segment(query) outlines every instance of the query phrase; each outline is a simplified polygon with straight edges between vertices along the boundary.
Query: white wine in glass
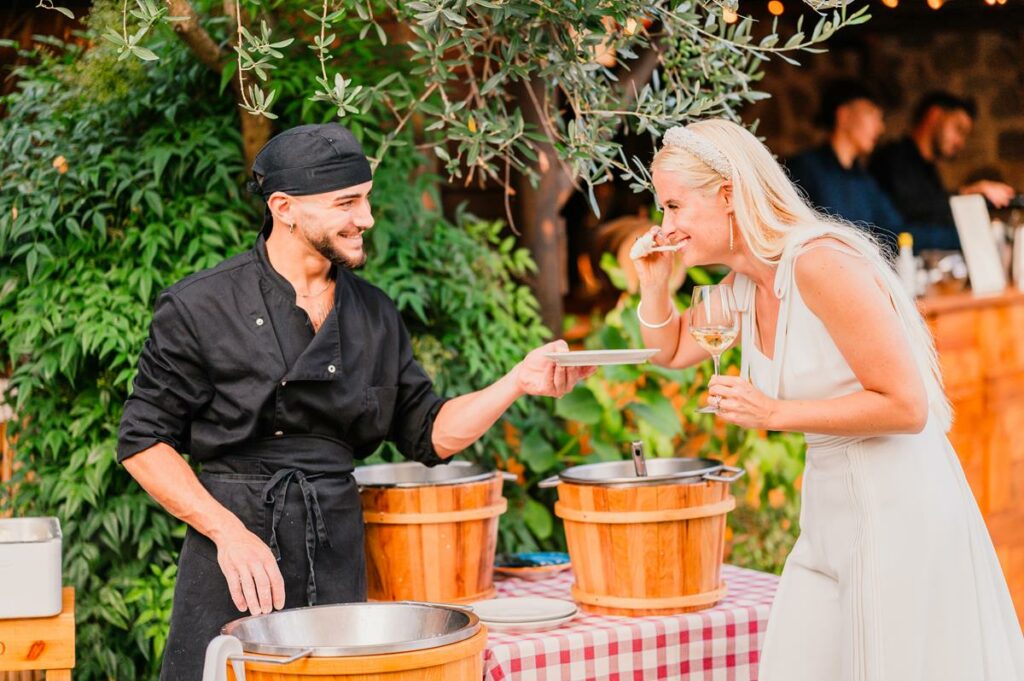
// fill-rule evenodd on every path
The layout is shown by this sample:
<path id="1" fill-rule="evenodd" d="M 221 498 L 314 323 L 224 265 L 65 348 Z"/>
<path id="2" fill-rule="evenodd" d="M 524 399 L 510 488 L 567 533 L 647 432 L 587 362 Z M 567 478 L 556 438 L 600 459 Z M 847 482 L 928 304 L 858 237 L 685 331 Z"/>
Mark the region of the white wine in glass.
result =
<path id="1" fill-rule="evenodd" d="M 738 329 L 729 327 L 710 327 L 691 329 L 691 334 L 699 345 L 712 355 L 720 355 L 734 342 L 738 334 Z"/>
<path id="2" fill-rule="evenodd" d="M 695 286 L 688 312 L 688 330 L 698 344 L 712 355 L 714 366 L 714 375 L 718 376 L 720 369 L 720 356 L 737 338 L 739 331 L 739 317 L 731 287 L 725 285 Z M 697 413 L 718 413 L 718 405 L 715 403 L 699 409 Z"/>

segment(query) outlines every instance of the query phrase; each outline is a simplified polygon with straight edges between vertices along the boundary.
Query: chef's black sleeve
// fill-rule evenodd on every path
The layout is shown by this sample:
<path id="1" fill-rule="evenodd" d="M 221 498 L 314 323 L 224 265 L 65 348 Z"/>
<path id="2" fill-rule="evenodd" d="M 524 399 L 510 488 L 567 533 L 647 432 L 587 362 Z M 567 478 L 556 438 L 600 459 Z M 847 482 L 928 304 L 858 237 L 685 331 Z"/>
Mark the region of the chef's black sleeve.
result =
<path id="1" fill-rule="evenodd" d="M 212 399 L 213 389 L 203 364 L 194 324 L 186 308 L 173 293 L 163 292 L 157 300 L 148 338 L 142 350 L 132 393 L 126 402 L 119 430 L 117 458 L 120 462 L 160 442 L 166 443 L 182 454 L 188 452 L 190 427 L 193 417 Z"/>
<path id="2" fill-rule="evenodd" d="M 432 380 L 414 358 L 410 338 L 405 326 L 400 322 L 399 362 L 400 366 L 395 408 L 388 439 L 396 444 L 400 452 L 407 458 L 432 466 L 450 461 L 440 457 L 434 449 L 432 438 L 433 425 L 439 411 L 447 400 L 434 392 Z"/>

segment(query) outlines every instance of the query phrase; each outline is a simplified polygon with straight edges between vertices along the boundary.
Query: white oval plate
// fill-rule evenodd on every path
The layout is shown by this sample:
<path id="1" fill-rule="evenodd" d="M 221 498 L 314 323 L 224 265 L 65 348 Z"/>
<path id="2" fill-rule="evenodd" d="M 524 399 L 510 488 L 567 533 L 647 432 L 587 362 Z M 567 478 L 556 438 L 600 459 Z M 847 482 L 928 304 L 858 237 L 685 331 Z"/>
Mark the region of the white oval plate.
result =
<path id="1" fill-rule="evenodd" d="M 510 597 L 492 599 L 476 602 L 470 606 L 475 614 L 481 619 L 489 623 L 534 623 L 542 621 L 548 621 L 573 616 L 577 611 L 577 603 L 560 599 L 537 597 Z"/>
<path id="2" fill-rule="evenodd" d="M 595 350 L 545 353 L 545 356 L 551 359 L 559 366 L 596 366 L 634 364 L 642 364 L 661 350 L 657 348 L 641 349 Z"/>
<path id="3" fill-rule="evenodd" d="M 481 620 L 490 632 L 531 632 L 542 631 L 561 627 L 577 617 L 579 613 L 578 611 L 563 618 L 551 620 L 546 620 L 535 622 L 522 622 L 516 623 L 494 622 L 485 620 Z"/>

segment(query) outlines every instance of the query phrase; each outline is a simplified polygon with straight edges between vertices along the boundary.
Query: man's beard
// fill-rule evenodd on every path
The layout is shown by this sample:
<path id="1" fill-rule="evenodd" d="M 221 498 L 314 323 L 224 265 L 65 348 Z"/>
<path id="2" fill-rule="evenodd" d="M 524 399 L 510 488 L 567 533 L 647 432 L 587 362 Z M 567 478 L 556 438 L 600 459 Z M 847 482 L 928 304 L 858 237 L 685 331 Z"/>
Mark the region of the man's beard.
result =
<path id="1" fill-rule="evenodd" d="M 365 250 L 360 258 L 354 259 L 337 250 L 332 243 L 328 234 L 324 233 L 314 238 L 307 236 L 307 240 L 320 254 L 334 265 L 338 267 L 343 267 L 351 270 L 355 270 L 365 264 L 366 260 Z"/>

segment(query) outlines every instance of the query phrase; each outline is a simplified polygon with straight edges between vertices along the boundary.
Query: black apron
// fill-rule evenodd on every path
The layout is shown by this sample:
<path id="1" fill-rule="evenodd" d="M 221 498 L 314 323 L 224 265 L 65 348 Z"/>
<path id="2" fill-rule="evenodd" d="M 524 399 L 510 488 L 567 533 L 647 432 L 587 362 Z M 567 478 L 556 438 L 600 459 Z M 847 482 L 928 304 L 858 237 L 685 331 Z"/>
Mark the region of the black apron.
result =
<path id="1" fill-rule="evenodd" d="M 352 454 L 336 442 L 317 437 L 287 436 L 255 442 L 243 455 L 229 455 L 204 464 L 199 480 L 214 498 L 234 514 L 275 553 L 285 584 L 285 608 L 366 600 L 366 577 L 362 509 L 353 471 Z M 161 681 L 201 681 L 206 647 L 226 623 L 250 614 L 236 609 L 218 562 L 215 543 L 189 526 L 180 556 L 169 633 L 160 676 Z"/>

